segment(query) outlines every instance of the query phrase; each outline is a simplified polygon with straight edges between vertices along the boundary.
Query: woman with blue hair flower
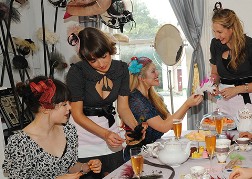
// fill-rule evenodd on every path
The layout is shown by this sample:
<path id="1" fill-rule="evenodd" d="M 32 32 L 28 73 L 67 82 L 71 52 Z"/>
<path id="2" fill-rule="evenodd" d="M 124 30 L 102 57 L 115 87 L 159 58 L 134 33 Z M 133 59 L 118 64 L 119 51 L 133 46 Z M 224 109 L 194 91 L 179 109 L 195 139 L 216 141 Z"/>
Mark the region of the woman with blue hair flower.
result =
<path id="1" fill-rule="evenodd" d="M 200 95 L 191 95 L 184 103 L 174 114 L 170 114 L 166 107 L 162 97 L 155 91 L 154 87 L 160 85 L 159 78 L 159 74 L 157 69 L 155 65 L 152 60 L 146 57 L 132 57 L 131 61 L 128 68 L 130 73 L 130 87 L 131 93 L 129 97 L 129 105 L 132 112 L 139 124 L 145 122 L 148 124 L 148 128 L 146 130 L 145 138 L 142 142 L 138 144 L 140 146 L 155 142 L 158 138 L 159 140 L 163 134 L 171 129 L 173 124 L 173 119 L 182 119 L 185 115 L 187 111 L 190 107 L 198 105 L 204 98 Z M 133 145 L 129 143 L 125 149 L 124 154 L 125 161 L 129 159 L 129 150 Z"/>

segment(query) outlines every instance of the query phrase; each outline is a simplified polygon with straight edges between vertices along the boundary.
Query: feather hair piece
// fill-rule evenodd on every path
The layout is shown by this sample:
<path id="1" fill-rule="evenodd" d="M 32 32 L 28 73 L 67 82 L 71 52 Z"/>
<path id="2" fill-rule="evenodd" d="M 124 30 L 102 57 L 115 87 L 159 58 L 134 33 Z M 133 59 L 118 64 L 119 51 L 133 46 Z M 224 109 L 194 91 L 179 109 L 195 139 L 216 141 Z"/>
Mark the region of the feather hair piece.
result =
<path id="1" fill-rule="evenodd" d="M 45 29 L 45 41 L 50 44 L 56 44 L 58 42 L 59 38 L 59 37 L 56 33 L 50 32 L 46 27 Z M 39 28 L 37 31 L 37 35 L 38 39 L 41 39 L 39 40 L 43 41 L 43 32 L 42 28 Z"/>
<path id="2" fill-rule="evenodd" d="M 60 71 L 66 70 L 64 69 L 67 68 L 68 65 L 67 64 L 65 61 L 65 59 L 63 55 L 57 51 L 53 51 L 55 52 L 51 52 L 50 55 L 50 65 L 51 67 Z"/>
<path id="3" fill-rule="evenodd" d="M 6 3 L 0 2 L 0 18 L 1 20 L 5 19 L 3 20 L 8 20 L 10 11 L 10 0 L 6 0 L 8 1 Z M 10 18 L 12 19 L 10 20 L 16 23 L 19 23 L 20 21 L 20 17 L 21 15 L 18 10 L 14 7 L 12 7 L 11 16 Z"/>

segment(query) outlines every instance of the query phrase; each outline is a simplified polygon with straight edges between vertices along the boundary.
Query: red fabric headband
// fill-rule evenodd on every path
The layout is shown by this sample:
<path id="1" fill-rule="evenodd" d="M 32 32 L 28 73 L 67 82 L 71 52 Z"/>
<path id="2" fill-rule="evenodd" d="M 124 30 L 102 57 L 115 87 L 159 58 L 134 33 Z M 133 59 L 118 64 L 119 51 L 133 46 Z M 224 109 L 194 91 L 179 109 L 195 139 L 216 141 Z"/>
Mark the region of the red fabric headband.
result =
<path id="1" fill-rule="evenodd" d="M 131 61 L 135 60 L 139 61 L 137 62 L 143 65 L 143 67 L 149 63 L 152 63 L 152 60 L 147 57 L 137 57 L 135 56 L 131 58 Z"/>
<path id="2" fill-rule="evenodd" d="M 52 109 L 54 108 L 54 104 L 52 104 L 52 99 L 54 95 L 56 90 L 56 86 L 55 85 L 51 79 L 50 79 L 43 81 L 39 81 L 37 84 L 33 82 L 30 83 L 30 87 L 33 93 L 35 93 L 35 95 L 41 94 L 39 101 L 41 105 L 42 106 L 46 109 Z"/>

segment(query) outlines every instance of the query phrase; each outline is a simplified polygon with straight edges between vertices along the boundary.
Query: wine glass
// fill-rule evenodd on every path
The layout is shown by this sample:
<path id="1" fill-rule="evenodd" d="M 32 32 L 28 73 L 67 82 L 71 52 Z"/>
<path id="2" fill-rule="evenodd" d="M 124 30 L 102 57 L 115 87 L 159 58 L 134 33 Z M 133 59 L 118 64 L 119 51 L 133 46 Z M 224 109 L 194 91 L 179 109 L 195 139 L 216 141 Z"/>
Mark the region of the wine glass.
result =
<path id="1" fill-rule="evenodd" d="M 217 135 L 217 138 L 221 138 L 220 137 L 222 133 L 224 122 L 224 121 L 223 117 L 215 117 L 214 119 L 215 123 L 215 127 Z"/>
<path id="2" fill-rule="evenodd" d="M 206 146 L 210 161 L 210 171 L 213 171 L 212 166 L 212 160 L 216 146 L 216 135 L 210 134 L 205 136 L 205 140 Z"/>
<path id="3" fill-rule="evenodd" d="M 131 160 L 132 166 L 135 176 L 139 179 L 140 179 L 141 174 L 143 169 L 143 165 L 144 159 L 142 153 L 142 149 L 139 147 L 134 147 L 136 148 L 131 148 L 130 151 Z"/>
<path id="4" fill-rule="evenodd" d="M 173 129 L 175 136 L 175 137 L 177 140 L 181 138 L 182 126 L 182 119 L 173 119 Z"/>

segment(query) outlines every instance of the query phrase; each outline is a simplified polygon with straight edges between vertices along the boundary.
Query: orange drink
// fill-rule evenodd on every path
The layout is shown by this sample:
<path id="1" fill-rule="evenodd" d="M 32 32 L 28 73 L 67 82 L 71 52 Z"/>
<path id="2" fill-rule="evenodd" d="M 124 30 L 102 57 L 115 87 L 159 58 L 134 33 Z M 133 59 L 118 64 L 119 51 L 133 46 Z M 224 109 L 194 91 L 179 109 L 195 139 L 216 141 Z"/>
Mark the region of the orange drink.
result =
<path id="1" fill-rule="evenodd" d="M 173 128 L 176 139 L 180 139 L 181 138 L 182 128 L 182 120 L 180 119 L 173 119 Z"/>
<path id="2" fill-rule="evenodd" d="M 143 168 L 143 166 L 144 160 L 142 155 L 139 155 L 135 156 L 131 156 L 131 161 L 133 170 L 136 176 L 137 174 L 137 176 L 141 175 Z"/>
<path id="3" fill-rule="evenodd" d="M 215 126 L 217 134 L 221 134 L 222 133 L 224 121 L 223 118 L 216 118 L 215 121 Z"/>
<path id="4" fill-rule="evenodd" d="M 212 158 L 213 155 L 215 150 L 216 144 L 216 136 L 214 135 L 206 135 L 205 138 L 205 140 L 207 151 L 210 157 Z"/>
<path id="5" fill-rule="evenodd" d="M 131 160 L 132 168 L 136 177 L 139 179 L 140 179 L 141 174 L 143 169 L 144 157 L 143 159 L 142 151 L 141 147 L 134 147 L 136 148 L 131 148 L 130 151 Z"/>

